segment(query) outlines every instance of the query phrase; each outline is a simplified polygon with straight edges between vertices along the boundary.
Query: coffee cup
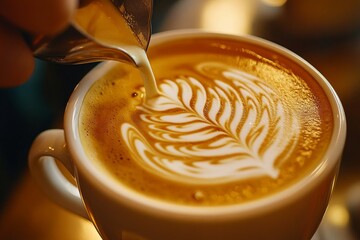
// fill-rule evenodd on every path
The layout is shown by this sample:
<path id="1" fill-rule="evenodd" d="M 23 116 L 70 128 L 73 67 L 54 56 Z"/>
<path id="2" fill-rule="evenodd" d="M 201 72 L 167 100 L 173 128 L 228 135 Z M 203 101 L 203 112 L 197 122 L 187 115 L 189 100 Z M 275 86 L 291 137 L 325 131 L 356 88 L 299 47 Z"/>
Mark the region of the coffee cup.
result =
<path id="1" fill-rule="evenodd" d="M 64 129 L 47 130 L 36 138 L 29 152 L 29 164 L 32 175 L 48 195 L 59 205 L 93 222 L 99 233 L 105 239 L 125 239 L 130 236 L 142 239 L 166 240 L 201 239 L 311 239 L 321 221 L 334 186 L 339 167 L 346 134 L 345 114 L 338 96 L 325 78 L 307 62 L 289 50 L 263 39 L 251 36 L 236 36 L 190 30 L 179 30 L 154 34 L 147 53 L 162 95 L 147 100 L 141 76 L 133 66 L 115 62 L 105 62 L 98 65 L 83 78 L 70 97 L 64 114 Z M 59 168 L 57 162 L 61 163 L 75 180 L 69 180 Z"/>

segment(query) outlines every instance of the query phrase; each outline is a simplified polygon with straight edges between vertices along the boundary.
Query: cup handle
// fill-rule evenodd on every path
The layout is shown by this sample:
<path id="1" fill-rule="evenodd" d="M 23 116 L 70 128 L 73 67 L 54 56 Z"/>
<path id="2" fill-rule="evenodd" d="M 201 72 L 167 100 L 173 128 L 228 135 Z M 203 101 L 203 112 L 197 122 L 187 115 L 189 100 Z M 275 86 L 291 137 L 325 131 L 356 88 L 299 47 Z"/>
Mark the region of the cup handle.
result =
<path id="1" fill-rule="evenodd" d="M 63 130 L 59 129 L 54 129 L 41 132 L 34 141 L 30 149 L 28 161 L 31 174 L 37 183 L 43 190 L 51 200 L 66 209 L 84 218 L 89 219 L 89 218 L 79 193 L 79 189 L 64 176 L 56 163 L 56 160 L 63 164 L 69 173 L 74 177 L 74 167 L 69 153 L 67 149 Z"/>

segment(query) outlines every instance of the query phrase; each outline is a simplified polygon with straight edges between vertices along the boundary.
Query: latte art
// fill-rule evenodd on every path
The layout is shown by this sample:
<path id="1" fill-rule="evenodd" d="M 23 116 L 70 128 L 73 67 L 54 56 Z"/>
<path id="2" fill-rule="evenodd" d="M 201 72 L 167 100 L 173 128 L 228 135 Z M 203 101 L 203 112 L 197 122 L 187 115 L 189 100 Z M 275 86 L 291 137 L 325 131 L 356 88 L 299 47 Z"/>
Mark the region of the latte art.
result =
<path id="1" fill-rule="evenodd" d="M 88 158 L 112 180 L 130 190 L 151 198 L 178 204 L 201 206 L 237 204 L 259 199 L 277 193 L 292 185 L 313 172 L 321 161 L 330 141 L 333 127 L 332 111 L 326 95 L 319 84 L 304 70 L 282 55 L 274 55 L 263 48 L 232 40 L 200 38 L 195 40 L 191 38 L 171 41 L 149 48 L 147 52 L 156 81 L 159 94 L 149 91 L 141 73 L 133 67 L 125 64 L 116 64 L 103 76 L 95 82 L 84 99 L 79 120 L 80 137 Z"/>
<path id="2" fill-rule="evenodd" d="M 135 161 L 149 171 L 154 171 L 164 177 L 177 181 L 195 183 L 212 182 L 216 183 L 265 176 L 277 178 L 279 172 L 278 168 L 291 152 L 296 145 L 299 134 L 299 124 L 295 111 L 282 102 L 275 90 L 263 80 L 244 72 L 216 63 L 209 62 L 200 65 L 195 69 L 206 76 L 215 77 L 207 80 L 214 82 L 214 87 L 208 87 L 205 82 L 201 82 L 195 78 L 182 76 L 174 80 L 163 80 L 159 86 L 162 95 L 153 100 L 150 104 L 145 104 L 138 107 L 142 127 L 126 123 L 121 125 L 122 136 L 128 147 Z"/>

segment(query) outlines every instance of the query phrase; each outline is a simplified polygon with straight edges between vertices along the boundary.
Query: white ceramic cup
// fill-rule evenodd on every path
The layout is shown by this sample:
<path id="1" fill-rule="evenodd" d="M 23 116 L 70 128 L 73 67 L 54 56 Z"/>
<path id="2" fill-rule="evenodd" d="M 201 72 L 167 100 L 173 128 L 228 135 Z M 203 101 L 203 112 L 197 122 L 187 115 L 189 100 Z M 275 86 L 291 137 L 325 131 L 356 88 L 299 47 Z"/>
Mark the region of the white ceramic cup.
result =
<path id="1" fill-rule="evenodd" d="M 155 48 L 165 42 L 175 39 L 214 36 L 220 38 L 230 38 L 257 44 L 287 57 L 304 69 L 315 78 L 325 91 L 332 107 L 334 123 L 333 135 L 329 146 L 319 166 L 310 174 L 291 186 L 276 194 L 246 203 L 225 206 L 205 207 L 185 206 L 153 199 L 130 190 L 112 179 L 109 175 L 99 169 L 87 158 L 80 141 L 78 130 L 78 118 L 83 99 L 92 84 L 118 63 L 112 62 L 102 63 L 85 76 L 74 91 L 68 102 L 64 118 L 64 130 L 49 130 L 42 133 L 37 137 L 32 146 L 29 155 L 29 164 L 32 175 L 54 201 L 71 211 L 92 221 L 104 239 L 121 239 L 124 233 L 131 233 L 146 239 L 159 240 L 180 240 L 203 239 L 210 240 L 251 239 L 310 239 L 316 231 L 326 209 L 334 184 L 338 169 L 345 140 L 346 130 L 346 124 L 344 112 L 341 103 L 334 90 L 323 76 L 308 63 L 293 53 L 277 45 L 258 38 L 247 36 L 233 36 L 193 31 L 175 31 L 156 34 L 152 37 L 150 48 Z M 67 180 L 57 166 L 55 159 L 62 163 L 75 179 L 76 186 Z"/>

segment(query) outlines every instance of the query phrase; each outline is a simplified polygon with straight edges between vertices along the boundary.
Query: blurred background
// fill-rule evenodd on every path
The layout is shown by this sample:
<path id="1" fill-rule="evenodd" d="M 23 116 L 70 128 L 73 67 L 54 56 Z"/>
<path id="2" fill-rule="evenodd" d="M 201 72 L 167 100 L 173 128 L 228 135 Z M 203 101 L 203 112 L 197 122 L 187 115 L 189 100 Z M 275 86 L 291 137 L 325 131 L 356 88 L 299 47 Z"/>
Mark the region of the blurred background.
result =
<path id="1" fill-rule="evenodd" d="M 154 0 L 154 5 L 152 21 L 153 33 L 172 29 L 191 28 L 199 28 L 210 31 L 234 34 L 250 34 L 270 40 L 288 48 L 308 61 L 326 77 L 336 90 L 344 106 L 347 118 L 348 128 L 347 141 L 337 184 L 327 212 L 317 234 L 313 239 L 328 240 L 336 239 L 343 240 L 360 239 L 360 121 L 360 0 L 190 0 Z M 32 141 L 38 133 L 49 128 L 62 128 L 62 117 L 67 100 L 78 81 L 97 64 L 71 66 L 54 64 L 38 60 L 35 71 L 29 82 L 19 87 L 10 89 L 0 89 L 0 108 L 2 112 L 0 116 L 0 238 L 5 240 L 28 239 L 52 240 L 61 239 L 100 239 L 93 227 L 89 222 L 69 213 L 50 202 L 35 185 L 29 175 L 27 167 L 27 153 Z"/>

